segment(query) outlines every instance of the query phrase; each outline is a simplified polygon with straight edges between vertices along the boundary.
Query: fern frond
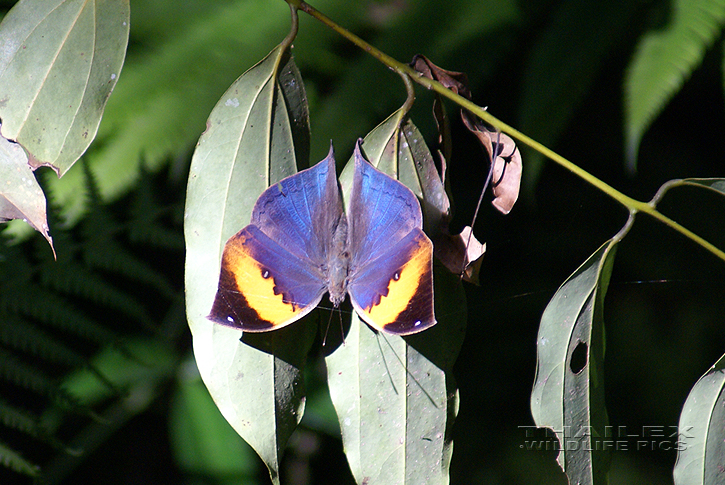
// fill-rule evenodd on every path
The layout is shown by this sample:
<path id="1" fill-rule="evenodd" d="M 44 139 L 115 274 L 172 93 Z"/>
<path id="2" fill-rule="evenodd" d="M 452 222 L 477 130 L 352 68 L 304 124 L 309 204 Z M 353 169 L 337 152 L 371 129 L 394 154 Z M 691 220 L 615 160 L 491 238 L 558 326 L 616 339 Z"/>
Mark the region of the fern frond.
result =
<path id="1" fill-rule="evenodd" d="M 32 391 L 46 398 L 56 401 L 62 392 L 58 387 L 55 380 L 44 372 L 40 371 L 38 367 L 24 361 L 5 349 L 0 348 L 0 376 L 5 380 L 25 389 Z"/>
<path id="2" fill-rule="evenodd" d="M 182 235 L 177 231 L 164 225 L 162 220 L 173 215 L 172 210 L 176 208 L 172 206 L 162 206 L 155 200 L 151 177 L 144 169 L 137 188 L 132 195 L 130 207 L 129 236 L 130 241 L 134 243 L 146 243 L 156 247 L 177 250 L 184 250 L 184 241 Z"/>
<path id="3" fill-rule="evenodd" d="M 4 466 L 24 475 L 32 477 L 37 477 L 40 472 L 40 468 L 35 464 L 22 457 L 22 455 L 14 450 L 12 448 L 0 441 L 0 461 Z"/>
<path id="4" fill-rule="evenodd" d="M 0 311 L 32 317 L 36 321 L 55 328 L 63 332 L 100 344 L 116 341 L 118 337 L 108 326 L 104 326 L 91 319 L 64 298 L 42 286 L 30 283 L 26 285 L 8 288 L 0 294 Z"/>
<path id="5" fill-rule="evenodd" d="M 56 337 L 50 335 L 42 329 L 26 320 L 13 315 L 7 315 L 0 327 L 0 344 L 21 351 L 34 357 L 38 357 L 50 363 L 63 365 L 69 367 L 85 366 L 86 360 L 84 356 L 65 345 Z"/>
<path id="6" fill-rule="evenodd" d="M 627 165 L 632 172 L 636 169 L 637 154 L 642 137 L 651 124 L 699 65 L 706 51 L 719 36 L 725 22 L 725 0 L 677 0 L 674 5 L 671 22 L 665 30 L 649 33 L 641 39 L 627 71 L 624 83 L 625 97 L 625 142 Z"/>
<path id="7" fill-rule="evenodd" d="M 41 281 L 43 285 L 67 296 L 81 297 L 108 310 L 114 310 L 119 313 L 141 322 L 145 325 L 152 325 L 152 319 L 142 304 L 132 295 L 115 287 L 109 280 L 86 266 L 72 261 L 52 267 L 44 267 L 41 273 Z"/>
<path id="8" fill-rule="evenodd" d="M 114 241 L 108 240 L 104 241 L 92 241 L 84 253 L 84 259 L 87 264 L 97 269 L 102 269 L 127 278 L 134 283 L 146 284 L 160 293 L 165 297 L 171 297 L 174 293 L 174 289 L 167 279 L 159 272 L 148 264 L 137 257 L 133 253 Z"/>
<path id="9" fill-rule="evenodd" d="M 32 415 L 27 412 L 9 404 L 2 399 L 0 399 L 0 420 L 4 426 L 22 431 L 27 434 L 34 436 L 39 434 L 38 418 Z"/>

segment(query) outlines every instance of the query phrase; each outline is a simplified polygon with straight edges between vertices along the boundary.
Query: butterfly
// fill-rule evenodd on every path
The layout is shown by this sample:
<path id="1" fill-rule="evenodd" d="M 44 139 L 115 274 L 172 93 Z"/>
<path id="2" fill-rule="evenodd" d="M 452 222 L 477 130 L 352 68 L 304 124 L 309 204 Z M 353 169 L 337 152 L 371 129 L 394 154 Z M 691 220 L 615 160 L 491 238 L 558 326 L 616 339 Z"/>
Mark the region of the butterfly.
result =
<path id="1" fill-rule="evenodd" d="M 345 212 L 336 173 L 332 146 L 327 157 L 312 167 L 284 179 L 265 190 L 257 200 L 252 212 L 251 223 L 228 240 L 223 251 L 218 289 L 208 320 L 250 332 L 263 332 L 277 329 L 297 321 L 315 308 L 327 292 L 334 307 L 338 307 L 348 294 L 356 313 L 373 328 L 393 334 L 406 335 L 422 331 L 434 325 L 432 261 L 433 245 L 422 229 L 422 215 L 418 199 L 405 185 L 376 169 L 361 154 L 359 141 L 355 148 L 353 182 Z"/>

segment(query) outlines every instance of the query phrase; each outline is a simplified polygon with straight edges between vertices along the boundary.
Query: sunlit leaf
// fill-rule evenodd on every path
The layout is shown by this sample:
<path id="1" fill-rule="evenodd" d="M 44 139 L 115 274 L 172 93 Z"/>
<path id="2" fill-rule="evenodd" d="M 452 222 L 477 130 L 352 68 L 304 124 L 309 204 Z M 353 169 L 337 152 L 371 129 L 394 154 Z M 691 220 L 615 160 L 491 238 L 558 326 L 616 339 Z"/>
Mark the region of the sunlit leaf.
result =
<path id="1" fill-rule="evenodd" d="M 28 151 L 31 166 L 51 165 L 60 176 L 83 154 L 95 137 L 106 102 L 118 79 L 124 59 L 129 30 L 129 0 L 55 0 L 51 1 L 21 0 L 3 19 L 0 29 L 0 112 L 3 136 L 19 143 Z"/>
<path id="2" fill-rule="evenodd" d="M 537 342 L 538 361 L 535 382 L 531 397 L 531 408 L 536 426 L 551 428 L 559 440 L 559 454 L 557 461 L 572 483 L 591 484 L 605 483 L 608 466 L 607 447 L 597 446 L 598 439 L 605 436 L 607 421 L 603 390 L 604 329 L 603 304 L 611 272 L 617 240 L 612 239 L 603 245 L 558 289 L 542 315 Z"/>
<path id="3" fill-rule="evenodd" d="M 723 459 L 725 455 L 725 429 L 722 425 L 725 421 L 725 356 L 723 356 L 700 378 L 691 391 L 683 407 L 679 423 L 677 442 L 678 455 L 673 474 L 675 485 L 700 485 L 722 483 Z"/>
<path id="4" fill-rule="evenodd" d="M 653 31 L 642 37 L 628 69 L 624 83 L 625 91 L 625 144 L 628 169 L 636 170 L 637 154 L 642 136 L 670 100 L 680 89 L 700 63 L 706 51 L 719 36 L 725 21 L 725 0 L 678 0 L 673 2 L 671 18 L 666 28 Z"/>
<path id="5" fill-rule="evenodd" d="M 46 211 L 46 199 L 28 162 L 27 155 L 20 145 L 11 142 L 4 138 L 0 137 L 0 187 L 0 222 L 16 219 L 24 220 L 43 235 L 52 246 L 52 240 L 49 234 Z"/>
<path id="6" fill-rule="evenodd" d="M 458 277 L 436 267 L 434 278 L 436 325 L 424 332 L 403 338 L 376 332 L 354 316 L 345 342 L 326 358 L 330 394 L 338 416 L 348 461 L 358 483 L 374 484 L 403 483 L 448 484 L 448 470 L 452 448 L 451 428 L 457 411 L 458 395 L 452 378 L 451 369 L 462 343 L 465 325 L 465 301 Z M 371 162 L 382 170 L 404 181 L 424 202 L 430 201 L 431 211 L 441 218 L 441 207 L 447 207 L 448 202 L 428 149 L 414 125 L 407 121 L 401 133 L 398 129 L 403 115 L 397 112 L 366 136 L 363 147 Z M 353 165 L 349 162 L 340 178 L 344 192 L 349 186 Z"/>
<path id="7" fill-rule="evenodd" d="M 452 425 L 458 410 L 458 394 L 450 372 L 463 340 L 465 324 L 465 299 L 458 278 L 447 271 L 435 271 L 436 295 L 446 295 L 436 300 L 437 325 L 421 333 L 404 338 L 376 332 L 355 316 L 345 342 L 326 358 L 330 394 L 340 422 L 347 459 L 357 483 L 376 484 L 402 483 L 411 484 L 448 484 L 448 470 L 452 448 Z"/>
<path id="8" fill-rule="evenodd" d="M 316 333 L 315 320 L 306 319 L 276 332 L 244 336 L 244 342 L 239 341 L 241 333 L 234 329 L 215 324 L 206 319 L 212 306 L 218 283 L 222 250 L 227 239 L 249 223 L 254 202 L 264 189 L 308 163 L 309 125 L 305 93 L 299 73 L 285 46 L 279 46 L 262 61 L 242 75 L 224 94 L 210 115 L 205 132 L 200 139 L 193 157 L 188 186 L 185 221 L 185 233 L 187 248 L 186 271 L 187 316 L 192 331 L 195 357 L 203 380 L 225 418 L 264 460 L 274 481 L 278 483 L 279 464 L 285 444 L 301 418 L 304 405 L 302 370 L 308 349 Z"/>

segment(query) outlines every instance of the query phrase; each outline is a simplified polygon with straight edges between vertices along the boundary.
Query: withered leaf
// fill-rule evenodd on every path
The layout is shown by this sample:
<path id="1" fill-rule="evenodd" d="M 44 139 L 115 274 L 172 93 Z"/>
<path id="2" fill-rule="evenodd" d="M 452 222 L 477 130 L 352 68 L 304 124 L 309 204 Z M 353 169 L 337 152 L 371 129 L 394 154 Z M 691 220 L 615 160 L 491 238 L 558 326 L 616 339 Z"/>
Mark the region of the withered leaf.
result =
<path id="1" fill-rule="evenodd" d="M 489 130 L 481 123 L 476 121 L 470 113 L 462 111 L 462 118 L 466 126 L 480 141 L 492 161 L 492 189 L 494 197 L 492 203 L 502 214 L 508 214 L 518 198 L 522 173 L 522 161 L 520 153 L 514 141 L 507 134 Z"/>
<path id="2" fill-rule="evenodd" d="M 492 189 L 494 197 L 492 203 L 498 210 L 504 214 L 508 214 L 517 200 L 519 193 L 522 174 L 522 160 L 520 152 L 512 139 L 507 135 L 499 132 L 494 147 L 494 151 L 497 155 L 493 167 L 493 184 Z"/>
<path id="3" fill-rule="evenodd" d="M 447 88 L 464 97 L 471 99 L 471 93 L 468 84 L 466 73 L 447 70 L 441 68 L 434 64 L 423 55 L 416 54 L 410 64 L 410 66 L 427 78 L 437 81 Z"/>
<path id="4" fill-rule="evenodd" d="M 462 279 L 468 282 L 475 284 L 479 284 L 479 274 L 483 256 L 485 254 L 486 244 L 478 241 L 473 234 L 470 226 L 465 226 L 459 235 L 453 235 L 441 233 L 434 240 L 434 251 L 435 255 L 444 265 L 452 273 L 461 275 Z"/>

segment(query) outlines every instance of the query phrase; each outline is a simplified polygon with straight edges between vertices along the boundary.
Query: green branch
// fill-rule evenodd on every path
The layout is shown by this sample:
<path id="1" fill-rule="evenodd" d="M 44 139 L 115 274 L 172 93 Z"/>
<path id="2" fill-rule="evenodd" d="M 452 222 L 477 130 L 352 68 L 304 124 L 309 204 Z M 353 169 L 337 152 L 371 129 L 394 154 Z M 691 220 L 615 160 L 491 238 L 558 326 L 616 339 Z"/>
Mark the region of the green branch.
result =
<path id="1" fill-rule="evenodd" d="M 455 93 L 438 82 L 424 76 L 409 65 L 400 62 L 384 53 L 354 34 L 343 28 L 302 0 L 285 0 L 292 8 L 301 10 L 318 20 L 393 70 L 405 79 L 406 77 L 428 89 L 434 91 L 474 114 L 497 130 L 505 133 L 522 144 L 530 147 L 585 181 L 627 208 L 632 216 L 639 212 L 646 213 L 709 251 L 725 262 L 725 252 L 721 250 L 676 222 L 657 211 L 655 198 L 649 203 L 638 201 L 620 192 L 555 152 L 498 119 L 468 99 Z"/>

